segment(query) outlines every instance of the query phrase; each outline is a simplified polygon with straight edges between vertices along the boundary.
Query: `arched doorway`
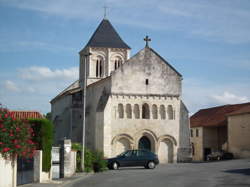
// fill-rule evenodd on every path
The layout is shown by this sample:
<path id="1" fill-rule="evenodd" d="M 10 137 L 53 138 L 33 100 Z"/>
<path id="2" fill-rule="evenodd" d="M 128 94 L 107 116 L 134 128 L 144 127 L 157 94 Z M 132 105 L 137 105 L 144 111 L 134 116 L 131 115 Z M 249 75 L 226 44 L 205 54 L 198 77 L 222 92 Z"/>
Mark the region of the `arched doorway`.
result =
<path id="1" fill-rule="evenodd" d="M 149 139 L 145 136 L 141 137 L 138 144 L 138 148 L 141 149 L 147 150 L 151 151 L 151 143 Z"/>
<path id="2" fill-rule="evenodd" d="M 125 151 L 130 149 L 130 143 L 128 139 L 124 138 L 120 138 L 116 143 L 115 151 L 115 155 L 118 155 Z"/>
<path id="3" fill-rule="evenodd" d="M 170 139 L 165 139 L 161 141 L 159 145 L 158 154 L 159 159 L 160 163 L 172 163 L 173 161 L 173 144 Z"/>

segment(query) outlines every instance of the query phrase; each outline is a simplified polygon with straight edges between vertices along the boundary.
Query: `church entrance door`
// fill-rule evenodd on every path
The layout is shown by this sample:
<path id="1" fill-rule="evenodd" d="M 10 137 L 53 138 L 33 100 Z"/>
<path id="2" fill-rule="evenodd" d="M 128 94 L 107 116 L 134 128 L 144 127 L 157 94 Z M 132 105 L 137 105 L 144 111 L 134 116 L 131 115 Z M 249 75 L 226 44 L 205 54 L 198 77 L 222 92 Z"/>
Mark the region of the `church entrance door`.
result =
<path id="1" fill-rule="evenodd" d="M 143 136 L 139 141 L 139 143 L 138 148 L 141 149 L 147 150 L 151 151 L 151 143 L 149 139 L 145 136 Z"/>

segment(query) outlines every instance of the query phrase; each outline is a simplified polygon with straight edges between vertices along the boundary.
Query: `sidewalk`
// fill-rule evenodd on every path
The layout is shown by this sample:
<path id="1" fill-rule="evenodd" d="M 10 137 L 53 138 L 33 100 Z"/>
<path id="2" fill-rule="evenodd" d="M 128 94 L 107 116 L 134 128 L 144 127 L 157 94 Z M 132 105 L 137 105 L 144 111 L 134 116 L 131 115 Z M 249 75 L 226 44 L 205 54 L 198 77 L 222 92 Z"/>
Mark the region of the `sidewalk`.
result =
<path id="1" fill-rule="evenodd" d="M 92 173 L 77 173 L 72 176 L 72 177 L 56 179 L 54 180 L 42 183 L 33 183 L 22 185 L 17 186 L 19 187 L 65 187 L 71 184 L 72 182 L 72 184 L 77 181 L 91 176 L 94 174 Z"/>

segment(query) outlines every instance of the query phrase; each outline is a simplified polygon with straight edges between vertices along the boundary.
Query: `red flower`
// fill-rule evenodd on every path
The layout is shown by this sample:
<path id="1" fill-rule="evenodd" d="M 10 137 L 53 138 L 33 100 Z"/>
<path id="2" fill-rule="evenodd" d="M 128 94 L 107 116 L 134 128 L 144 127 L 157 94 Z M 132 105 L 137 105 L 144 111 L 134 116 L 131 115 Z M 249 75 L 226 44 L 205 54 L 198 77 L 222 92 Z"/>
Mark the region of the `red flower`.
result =
<path id="1" fill-rule="evenodd" d="M 16 140 L 13 140 L 13 143 L 16 144 L 18 143 L 18 140 L 14 139 Z"/>
<path id="2" fill-rule="evenodd" d="M 5 127 L 3 130 L 2 128 L 2 132 L 6 132 L 6 131 Z"/>
<path id="3" fill-rule="evenodd" d="M 21 146 L 19 145 L 15 145 L 16 148 L 21 148 Z"/>
<path id="4" fill-rule="evenodd" d="M 10 133 L 9 136 L 13 137 L 14 135 Z"/>
<path id="5" fill-rule="evenodd" d="M 4 144 L 2 143 L 4 142 L 0 142 L 0 145 Z"/>
<path id="6" fill-rule="evenodd" d="M 4 117 L 7 118 L 8 118 L 8 114 L 5 114 Z"/>
<path id="7" fill-rule="evenodd" d="M 18 128 L 17 126 L 16 131 L 19 132 L 20 130 L 19 126 Z"/>
<path id="8" fill-rule="evenodd" d="M 5 126 L 2 124 L 0 124 L 0 128 L 3 128 Z"/>
<path id="9" fill-rule="evenodd" d="M 3 152 L 8 152 L 10 149 L 11 148 L 5 147 L 3 150 Z"/>
<path id="10" fill-rule="evenodd" d="M 27 139 L 27 143 L 31 144 L 35 144 L 34 143 L 33 141 L 29 139 L 28 141 Z"/>

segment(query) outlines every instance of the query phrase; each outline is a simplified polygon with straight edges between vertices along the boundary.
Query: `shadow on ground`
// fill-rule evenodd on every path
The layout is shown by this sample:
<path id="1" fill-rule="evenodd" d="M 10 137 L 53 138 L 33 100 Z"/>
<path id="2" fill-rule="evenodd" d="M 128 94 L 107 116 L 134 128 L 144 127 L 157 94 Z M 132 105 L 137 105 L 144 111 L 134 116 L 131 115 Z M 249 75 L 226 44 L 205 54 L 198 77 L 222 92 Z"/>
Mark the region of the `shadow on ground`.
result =
<path id="1" fill-rule="evenodd" d="M 228 170 L 224 172 L 227 172 L 228 173 L 241 174 L 250 176 L 250 168 L 246 168 L 244 169 L 240 169 Z"/>

